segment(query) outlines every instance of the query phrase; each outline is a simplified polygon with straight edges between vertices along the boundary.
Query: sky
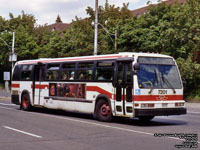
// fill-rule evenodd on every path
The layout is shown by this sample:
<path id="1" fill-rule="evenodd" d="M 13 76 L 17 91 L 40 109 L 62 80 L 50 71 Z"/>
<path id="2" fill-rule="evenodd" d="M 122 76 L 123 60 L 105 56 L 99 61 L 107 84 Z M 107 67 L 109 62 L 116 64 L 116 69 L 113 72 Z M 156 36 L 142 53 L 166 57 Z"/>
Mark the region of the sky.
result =
<path id="1" fill-rule="evenodd" d="M 6 19 L 9 19 L 9 13 L 11 13 L 16 17 L 21 14 L 22 10 L 23 11 L 27 14 L 29 14 L 34 15 L 37 20 L 37 25 L 51 24 L 55 23 L 55 21 L 58 15 L 60 16 L 63 23 L 70 23 L 75 17 L 76 16 L 80 18 L 84 18 L 87 17 L 86 10 L 88 6 L 95 8 L 95 0 L 0 0 L 0 16 L 1 16 Z M 113 4 L 120 7 L 125 3 L 129 3 L 129 9 L 132 10 L 146 6 L 146 5 L 149 0 L 108 0 L 109 4 Z M 104 6 L 106 0 L 99 0 L 99 5 Z M 157 0 L 150 0 L 153 4 L 157 2 Z"/>

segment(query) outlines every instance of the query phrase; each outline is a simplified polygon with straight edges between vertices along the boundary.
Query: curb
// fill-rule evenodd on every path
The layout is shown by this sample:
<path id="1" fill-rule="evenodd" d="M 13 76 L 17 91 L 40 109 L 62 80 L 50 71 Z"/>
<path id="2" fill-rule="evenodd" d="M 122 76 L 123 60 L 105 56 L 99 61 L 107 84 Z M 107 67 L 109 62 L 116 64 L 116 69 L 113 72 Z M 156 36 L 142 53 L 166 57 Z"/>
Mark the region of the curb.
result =
<path id="1" fill-rule="evenodd" d="M 11 97 L 6 97 L 0 96 L 0 100 L 10 100 L 11 102 Z"/>

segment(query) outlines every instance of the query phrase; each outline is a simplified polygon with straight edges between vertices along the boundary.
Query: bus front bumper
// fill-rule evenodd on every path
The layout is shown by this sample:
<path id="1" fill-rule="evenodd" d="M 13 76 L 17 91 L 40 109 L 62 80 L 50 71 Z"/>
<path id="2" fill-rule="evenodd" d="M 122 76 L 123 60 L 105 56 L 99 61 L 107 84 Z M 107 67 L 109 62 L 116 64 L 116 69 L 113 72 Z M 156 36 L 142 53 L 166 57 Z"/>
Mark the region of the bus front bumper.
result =
<path id="1" fill-rule="evenodd" d="M 175 115 L 179 115 L 186 114 L 187 112 L 186 108 L 163 108 L 161 109 L 135 109 L 135 115 L 136 117 L 149 116 L 162 116 Z"/>

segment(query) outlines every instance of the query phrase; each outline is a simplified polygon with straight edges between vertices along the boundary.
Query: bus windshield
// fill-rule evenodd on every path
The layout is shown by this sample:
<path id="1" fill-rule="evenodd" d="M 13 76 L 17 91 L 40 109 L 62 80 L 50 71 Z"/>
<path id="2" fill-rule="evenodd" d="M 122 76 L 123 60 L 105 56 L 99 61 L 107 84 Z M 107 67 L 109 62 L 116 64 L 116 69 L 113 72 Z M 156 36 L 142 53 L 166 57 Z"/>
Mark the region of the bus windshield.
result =
<path id="1" fill-rule="evenodd" d="M 153 64 L 140 64 L 140 68 L 138 72 L 138 83 L 140 88 L 153 89 L 151 88 L 157 89 L 161 89 L 159 88 L 166 89 L 181 89 L 182 87 L 181 81 L 179 75 L 177 68 L 175 65 L 171 65 Z"/>

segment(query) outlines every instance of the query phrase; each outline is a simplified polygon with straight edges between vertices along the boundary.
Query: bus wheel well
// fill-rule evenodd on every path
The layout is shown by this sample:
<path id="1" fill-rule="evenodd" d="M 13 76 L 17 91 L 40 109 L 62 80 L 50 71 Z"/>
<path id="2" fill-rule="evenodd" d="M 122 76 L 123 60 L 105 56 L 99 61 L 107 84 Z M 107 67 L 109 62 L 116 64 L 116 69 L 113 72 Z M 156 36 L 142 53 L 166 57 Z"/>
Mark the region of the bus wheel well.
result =
<path id="1" fill-rule="evenodd" d="M 106 95 L 99 95 L 96 99 L 94 113 L 94 118 L 100 121 L 108 121 L 108 122 L 112 120 L 112 110 L 110 100 Z"/>
<path id="2" fill-rule="evenodd" d="M 23 91 L 22 94 L 21 99 L 21 103 L 20 108 L 25 111 L 27 111 L 31 110 L 32 107 L 29 93 L 27 91 Z"/>
<path id="3" fill-rule="evenodd" d="M 21 97 L 21 101 L 24 94 L 28 94 L 30 97 L 28 90 L 27 92 L 26 90 L 22 92 Z"/>
<path id="4" fill-rule="evenodd" d="M 24 90 L 21 95 L 20 101 L 21 99 L 20 106 L 22 105 L 22 99 L 25 94 L 28 94 L 30 98 L 29 92 L 26 90 Z"/>
<path id="5" fill-rule="evenodd" d="M 109 103 L 110 107 L 111 106 L 110 99 L 105 95 L 100 95 L 96 98 L 95 105 L 95 111 L 96 109 L 96 104 L 97 104 L 99 100 L 104 100 Z"/>

